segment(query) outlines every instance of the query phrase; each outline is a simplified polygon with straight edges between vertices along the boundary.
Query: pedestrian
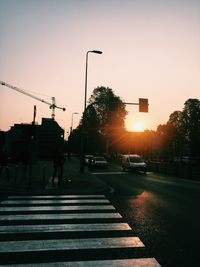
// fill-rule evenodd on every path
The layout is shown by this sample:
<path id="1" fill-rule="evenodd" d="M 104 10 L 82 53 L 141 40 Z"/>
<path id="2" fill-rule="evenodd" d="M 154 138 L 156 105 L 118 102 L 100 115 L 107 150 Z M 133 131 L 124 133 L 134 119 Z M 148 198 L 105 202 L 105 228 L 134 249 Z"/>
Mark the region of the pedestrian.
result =
<path id="1" fill-rule="evenodd" d="M 52 183 L 54 183 L 56 177 L 58 177 L 58 184 L 60 185 L 62 177 L 63 177 L 63 173 L 64 157 L 64 153 L 62 151 L 58 151 L 54 153 L 53 163 L 54 165 L 53 175 L 52 179 Z"/>

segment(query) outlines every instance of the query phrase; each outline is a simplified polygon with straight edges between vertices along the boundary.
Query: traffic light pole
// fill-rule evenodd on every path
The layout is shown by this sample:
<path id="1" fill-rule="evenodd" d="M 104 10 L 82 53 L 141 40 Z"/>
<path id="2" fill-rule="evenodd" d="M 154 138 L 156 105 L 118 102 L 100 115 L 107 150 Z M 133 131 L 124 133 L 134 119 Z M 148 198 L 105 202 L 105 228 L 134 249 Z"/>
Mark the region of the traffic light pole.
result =
<path id="1" fill-rule="evenodd" d="M 131 103 L 123 102 L 124 104 L 129 105 L 139 105 L 139 103 Z"/>
<path id="2" fill-rule="evenodd" d="M 148 99 L 146 98 L 139 98 L 139 103 L 130 103 L 124 102 L 124 104 L 129 105 L 138 105 L 139 107 L 139 112 L 148 112 L 148 104 L 149 106 L 148 101 Z"/>

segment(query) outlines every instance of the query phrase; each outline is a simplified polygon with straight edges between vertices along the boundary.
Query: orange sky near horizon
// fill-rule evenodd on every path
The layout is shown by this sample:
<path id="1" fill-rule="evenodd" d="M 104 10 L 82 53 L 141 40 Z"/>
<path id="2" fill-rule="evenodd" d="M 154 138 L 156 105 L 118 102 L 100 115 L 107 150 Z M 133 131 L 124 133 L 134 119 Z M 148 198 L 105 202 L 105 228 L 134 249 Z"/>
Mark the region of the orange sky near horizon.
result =
<path id="1" fill-rule="evenodd" d="M 77 126 L 82 115 L 84 104 L 85 60 L 86 51 L 95 49 L 103 51 L 103 55 L 89 54 L 87 100 L 96 86 L 104 86 L 112 88 L 115 94 L 126 102 L 138 102 L 138 98 L 149 98 L 149 113 L 139 113 L 137 106 L 127 106 L 128 115 L 126 121 L 127 130 L 132 130 L 133 125 L 138 121 L 144 124 L 144 129 L 155 130 L 158 125 L 166 123 L 172 112 L 183 109 L 185 101 L 190 98 L 199 98 L 200 86 L 200 2 L 196 0 L 171 0 L 167 1 L 151 0 L 132 1 L 128 0 L 104 0 L 100 1 L 60 0 L 56 1 L 50 0 L 20 0 L 16 1 L 0 0 L 0 30 L 1 34 L 0 45 L 0 80 L 28 91 L 37 96 L 49 101 L 53 95 L 58 105 L 65 107 L 67 111 L 56 110 L 56 120 L 66 132 L 70 130 L 72 115 L 75 111 L 79 114 L 73 118 L 73 127 Z M 37 113 L 36 122 L 41 123 L 41 117 L 51 117 L 51 112 L 47 105 L 6 87 L 0 85 L 0 130 L 7 130 L 15 123 L 31 123 L 33 115 L 33 106 L 37 105 Z"/>

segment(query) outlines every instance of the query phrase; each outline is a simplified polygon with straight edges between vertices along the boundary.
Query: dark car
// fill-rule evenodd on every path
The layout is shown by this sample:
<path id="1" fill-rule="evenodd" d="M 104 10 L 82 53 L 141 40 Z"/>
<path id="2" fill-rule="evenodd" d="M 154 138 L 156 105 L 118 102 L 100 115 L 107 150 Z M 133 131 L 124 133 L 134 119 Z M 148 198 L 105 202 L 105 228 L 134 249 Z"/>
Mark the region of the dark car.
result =
<path id="1" fill-rule="evenodd" d="M 85 163 L 88 165 L 90 163 L 94 156 L 92 155 L 85 155 Z"/>
<path id="2" fill-rule="evenodd" d="M 106 157 L 101 156 L 97 156 L 95 157 L 94 157 L 90 160 L 89 165 L 90 168 L 97 168 L 95 167 L 100 168 L 106 168 L 108 167 L 108 163 L 106 159 L 104 158 Z"/>

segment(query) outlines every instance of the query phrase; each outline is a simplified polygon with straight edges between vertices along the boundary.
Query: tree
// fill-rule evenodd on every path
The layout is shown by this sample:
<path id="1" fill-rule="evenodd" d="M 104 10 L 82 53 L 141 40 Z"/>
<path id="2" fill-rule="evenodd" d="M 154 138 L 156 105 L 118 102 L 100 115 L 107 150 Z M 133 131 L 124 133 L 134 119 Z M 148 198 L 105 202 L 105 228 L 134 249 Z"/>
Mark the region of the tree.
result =
<path id="1" fill-rule="evenodd" d="M 185 102 L 183 111 L 175 111 L 171 114 L 167 123 L 163 125 L 159 125 L 157 129 L 157 134 L 160 140 L 160 151 L 162 155 L 166 157 L 179 156 L 186 154 L 195 157 L 200 157 L 200 101 L 197 99 L 189 99 Z"/>
<path id="2" fill-rule="evenodd" d="M 168 131 L 168 138 L 173 152 L 173 156 L 179 156 L 184 153 L 185 143 L 185 137 L 182 124 L 182 112 L 180 111 L 174 111 L 170 116 L 168 122 L 167 121 Z"/>
<path id="3" fill-rule="evenodd" d="M 158 125 L 156 133 L 157 134 L 157 138 L 159 142 L 159 147 L 158 152 L 159 150 L 159 156 L 166 159 L 170 157 L 173 153 L 172 146 L 171 148 L 170 142 L 171 144 L 170 140 L 169 135 L 170 137 L 169 130 L 169 126 L 166 124 L 162 124 L 164 125 Z"/>
<path id="4" fill-rule="evenodd" d="M 182 123 L 184 132 L 186 137 L 188 141 L 190 153 L 193 156 L 199 156 L 200 154 L 200 100 L 196 99 L 188 99 L 184 104 L 184 108 L 182 114 Z"/>
<path id="5" fill-rule="evenodd" d="M 96 112 L 99 122 L 99 126 L 103 132 L 103 128 L 108 125 L 111 129 L 111 127 L 120 128 L 118 127 L 124 128 L 125 123 L 124 123 L 127 112 L 125 108 L 125 105 L 120 98 L 114 94 L 112 89 L 108 87 L 96 87 L 98 88 L 94 89 L 93 93 L 89 100 L 89 104 L 94 106 L 93 107 L 95 108 Z"/>
<path id="6" fill-rule="evenodd" d="M 114 148 L 117 144 L 123 131 L 125 131 L 125 117 L 127 113 L 126 108 L 125 110 L 125 105 L 120 98 L 114 94 L 112 89 L 108 87 L 101 86 L 94 89 L 93 93 L 89 100 L 89 104 L 86 109 L 84 116 L 87 133 L 88 137 L 88 141 L 87 145 L 92 146 L 91 142 L 96 140 L 95 147 L 99 147 L 99 150 L 102 150 L 102 141 L 104 144 L 104 152 L 110 150 L 111 146 L 114 150 Z M 84 122 L 82 117 L 81 124 Z"/>

